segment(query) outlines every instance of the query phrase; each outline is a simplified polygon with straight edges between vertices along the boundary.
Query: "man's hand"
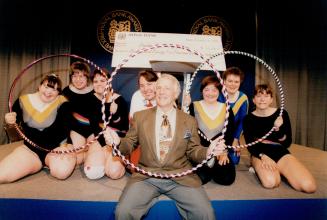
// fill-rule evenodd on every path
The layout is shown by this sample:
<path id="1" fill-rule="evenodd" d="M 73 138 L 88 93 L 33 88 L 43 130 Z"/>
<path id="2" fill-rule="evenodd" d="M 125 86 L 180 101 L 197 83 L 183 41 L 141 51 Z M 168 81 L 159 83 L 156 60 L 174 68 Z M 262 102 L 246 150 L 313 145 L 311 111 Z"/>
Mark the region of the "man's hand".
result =
<path id="1" fill-rule="evenodd" d="M 106 144 L 112 146 L 113 144 L 118 145 L 119 145 L 120 141 L 120 139 L 117 133 L 111 129 L 112 128 L 107 127 L 103 134 L 105 139 Z"/>
<path id="2" fill-rule="evenodd" d="M 17 114 L 14 112 L 8 112 L 10 113 L 6 113 L 5 116 L 5 122 L 8 124 L 15 124 L 16 122 L 16 118 Z"/>

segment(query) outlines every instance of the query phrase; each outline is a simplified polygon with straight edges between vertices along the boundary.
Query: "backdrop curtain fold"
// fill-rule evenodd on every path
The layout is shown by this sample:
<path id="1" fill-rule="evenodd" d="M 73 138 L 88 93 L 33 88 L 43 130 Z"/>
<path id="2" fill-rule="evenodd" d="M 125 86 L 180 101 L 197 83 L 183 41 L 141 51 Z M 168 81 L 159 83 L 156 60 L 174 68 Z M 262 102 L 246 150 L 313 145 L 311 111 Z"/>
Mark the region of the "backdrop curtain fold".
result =
<path id="1" fill-rule="evenodd" d="M 290 113 L 293 135 L 293 141 L 294 143 L 317 148 L 327 150 L 327 59 L 327 30 L 326 26 L 327 22 L 327 5 L 325 1 L 307 1 L 304 3 L 293 3 L 285 1 L 257 1 L 257 54 L 270 65 L 277 73 L 282 83 L 285 93 L 286 103 L 286 110 Z M 261 65 L 257 64 L 256 73 L 256 83 L 269 83 L 275 86 L 275 81 L 267 71 Z"/>

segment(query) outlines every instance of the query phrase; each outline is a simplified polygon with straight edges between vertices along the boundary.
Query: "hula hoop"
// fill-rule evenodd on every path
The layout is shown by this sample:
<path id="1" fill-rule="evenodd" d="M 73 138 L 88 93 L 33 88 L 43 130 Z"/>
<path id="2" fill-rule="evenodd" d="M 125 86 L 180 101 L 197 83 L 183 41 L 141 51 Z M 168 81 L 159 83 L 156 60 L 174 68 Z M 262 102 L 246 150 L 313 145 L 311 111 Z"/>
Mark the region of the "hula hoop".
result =
<path id="1" fill-rule="evenodd" d="M 48 59 L 56 57 L 71 57 L 75 58 L 80 59 L 94 67 L 100 71 L 104 75 L 106 75 L 104 71 L 98 66 L 93 62 L 87 59 L 77 55 L 73 54 L 60 54 L 56 55 L 51 55 L 40 58 L 27 65 L 14 80 L 10 88 L 9 95 L 8 99 L 9 111 L 12 112 L 13 100 L 12 102 L 13 96 L 13 92 L 18 81 L 32 66 L 46 59 Z M 100 132 L 94 139 L 94 140 L 87 142 L 85 145 L 77 147 L 73 147 L 72 149 L 62 150 L 50 150 L 39 146 L 29 139 L 23 132 L 15 122 L 14 126 L 17 131 L 19 134 L 23 139 L 34 147 L 44 151 L 54 153 L 61 154 L 70 153 L 74 153 L 84 149 L 91 144 L 96 141 L 103 132 L 103 131 Z M 112 116 L 111 113 L 107 121 L 109 122 Z M 106 127 L 109 124 L 105 124 Z"/>
<path id="2" fill-rule="evenodd" d="M 219 75 L 219 71 L 215 69 L 213 64 L 211 63 L 209 59 L 205 59 L 202 54 L 185 46 L 178 44 L 154 44 L 156 45 L 151 45 L 140 49 L 135 52 L 130 54 L 127 58 L 123 59 L 121 63 L 117 65 L 117 66 L 110 76 L 112 77 L 108 79 L 106 87 L 104 93 L 103 97 L 105 97 L 110 87 L 112 79 L 117 73 L 117 71 L 121 69 L 129 60 L 140 54 L 154 49 L 161 48 L 171 48 L 180 49 L 192 54 L 196 55 L 202 59 L 204 63 L 208 64 L 212 70 L 216 73 L 218 77 L 222 80 Z M 147 171 L 137 166 L 132 163 L 123 155 L 121 153 L 115 144 L 112 144 L 113 149 L 113 153 L 116 157 L 117 154 L 122 159 L 125 164 L 130 166 L 138 172 L 152 177 L 161 178 L 172 178 L 181 177 L 189 174 L 201 167 L 215 156 L 212 152 L 208 157 L 196 166 L 188 170 L 179 173 L 171 174 L 166 174 Z M 229 101 L 227 96 L 227 92 L 222 82 L 224 92 L 226 93 L 223 93 L 225 97 L 227 106 L 226 108 L 225 121 L 221 136 L 217 137 L 216 139 L 222 140 L 227 129 L 228 120 L 229 114 Z M 106 125 L 107 124 L 105 116 L 104 107 L 105 99 L 102 99 L 102 118 Z M 104 128 L 103 132 L 106 129 Z"/>
<path id="3" fill-rule="evenodd" d="M 264 65 L 265 68 L 271 73 L 275 80 L 277 84 L 279 91 L 281 101 L 279 116 L 282 116 L 282 114 L 284 110 L 284 102 L 285 104 L 284 94 L 281 83 L 278 76 L 277 75 L 273 69 L 264 61 L 256 56 L 252 54 L 240 51 L 225 51 L 218 53 L 211 56 L 208 60 L 212 60 L 214 58 L 222 55 L 231 54 L 241 55 L 249 57 Z M 247 144 L 234 146 L 226 145 L 227 148 L 243 148 L 251 146 L 263 141 L 264 140 L 276 129 L 276 127 L 272 127 L 266 134 L 257 140 Z M 193 74 L 188 83 L 187 81 L 186 88 L 186 93 L 189 94 L 190 92 L 190 88 L 194 79 L 197 74 L 201 69 L 205 63 L 201 63 L 198 67 Z M 203 133 L 199 132 L 198 132 L 200 136 L 209 141 L 210 141 Z M 189 113 L 189 109 L 190 108 L 186 107 L 185 112 Z M 217 75 L 220 81 L 222 81 L 222 79 Z"/>

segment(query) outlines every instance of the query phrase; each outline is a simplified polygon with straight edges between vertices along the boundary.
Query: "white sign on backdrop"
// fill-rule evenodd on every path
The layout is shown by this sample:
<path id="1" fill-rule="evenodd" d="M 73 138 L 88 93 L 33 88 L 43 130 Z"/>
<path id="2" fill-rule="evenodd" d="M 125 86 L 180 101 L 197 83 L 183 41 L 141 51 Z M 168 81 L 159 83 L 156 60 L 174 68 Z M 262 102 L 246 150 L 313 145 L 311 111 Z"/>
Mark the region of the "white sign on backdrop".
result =
<path id="1" fill-rule="evenodd" d="M 157 44 L 177 44 L 185 46 L 202 54 L 206 58 L 223 51 L 222 41 L 220 36 L 207 35 L 187 34 L 154 33 L 144 32 L 117 32 L 116 34 L 112 60 L 112 67 L 115 67 L 122 62 L 122 60 L 127 58 L 130 60 L 122 67 L 137 68 L 152 68 L 151 63 L 156 62 L 169 62 L 192 63 L 198 65 L 204 61 L 198 56 L 185 50 L 176 48 L 158 48 L 139 54 L 133 58 L 128 58 L 129 55 L 142 48 Z M 217 70 L 222 71 L 226 69 L 225 59 L 223 55 L 220 55 L 211 60 Z M 211 70 L 210 66 L 204 65 L 201 70 Z"/>

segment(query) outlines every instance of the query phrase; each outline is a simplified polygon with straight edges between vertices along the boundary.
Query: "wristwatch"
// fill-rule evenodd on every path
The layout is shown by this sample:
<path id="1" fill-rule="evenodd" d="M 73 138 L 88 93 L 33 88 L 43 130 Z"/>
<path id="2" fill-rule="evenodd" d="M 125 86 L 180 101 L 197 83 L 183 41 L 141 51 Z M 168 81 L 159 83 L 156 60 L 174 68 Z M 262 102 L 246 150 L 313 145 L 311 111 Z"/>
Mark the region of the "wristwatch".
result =
<path id="1" fill-rule="evenodd" d="M 260 152 L 259 157 L 261 160 L 264 155 L 263 153 L 262 153 L 261 154 Z"/>

